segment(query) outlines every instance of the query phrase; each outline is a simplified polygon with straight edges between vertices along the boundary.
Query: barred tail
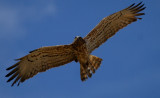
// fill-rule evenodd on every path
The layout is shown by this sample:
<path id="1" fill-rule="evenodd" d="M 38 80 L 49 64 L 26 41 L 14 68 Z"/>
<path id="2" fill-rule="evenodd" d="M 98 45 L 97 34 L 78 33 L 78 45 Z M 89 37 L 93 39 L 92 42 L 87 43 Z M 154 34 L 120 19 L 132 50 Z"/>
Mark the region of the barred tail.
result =
<path id="1" fill-rule="evenodd" d="M 81 79 L 83 81 L 84 81 L 89 77 L 91 77 L 93 72 L 94 74 L 95 72 L 100 66 L 102 59 L 92 55 L 90 55 L 89 58 L 89 60 L 87 64 L 86 65 L 82 65 L 81 63 L 80 67 Z"/>

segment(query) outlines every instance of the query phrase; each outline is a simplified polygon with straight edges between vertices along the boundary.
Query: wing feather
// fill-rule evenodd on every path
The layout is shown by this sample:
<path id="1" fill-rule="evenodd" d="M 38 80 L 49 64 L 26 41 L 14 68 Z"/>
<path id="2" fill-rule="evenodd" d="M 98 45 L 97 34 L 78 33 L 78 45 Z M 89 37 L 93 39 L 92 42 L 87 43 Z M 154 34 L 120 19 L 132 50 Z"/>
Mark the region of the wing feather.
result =
<path id="1" fill-rule="evenodd" d="M 129 24 L 133 22 L 137 21 L 137 19 L 142 19 L 136 16 L 140 16 L 145 14 L 143 13 L 138 13 L 141 11 L 145 9 L 144 4 L 143 5 L 141 1 L 139 4 L 135 5 L 135 3 L 124 9 L 109 16 L 105 18 L 92 30 L 91 31 L 86 37 L 84 37 L 85 40 L 87 44 L 87 48 L 90 54 L 94 49 L 95 49 L 99 47 L 102 44 L 109 38 L 113 36 L 116 32 L 125 27 Z"/>
<path id="2" fill-rule="evenodd" d="M 6 77 L 12 76 L 8 79 L 7 83 L 8 82 L 9 82 L 14 79 L 15 79 L 13 83 L 12 82 L 12 86 L 18 81 L 19 81 L 18 85 L 21 83 L 19 82 L 24 82 L 25 80 L 30 78 L 37 74 L 37 73 L 46 71 L 46 70 L 51 68 L 60 66 L 70 62 L 74 60 L 75 60 L 75 56 L 73 52 L 72 46 L 70 45 L 60 45 L 62 46 L 58 46 L 44 47 L 40 48 L 30 52 L 31 53 L 17 60 L 19 60 L 19 62 L 12 66 L 6 69 L 8 70 L 12 69 L 11 72 L 6 75 Z"/>

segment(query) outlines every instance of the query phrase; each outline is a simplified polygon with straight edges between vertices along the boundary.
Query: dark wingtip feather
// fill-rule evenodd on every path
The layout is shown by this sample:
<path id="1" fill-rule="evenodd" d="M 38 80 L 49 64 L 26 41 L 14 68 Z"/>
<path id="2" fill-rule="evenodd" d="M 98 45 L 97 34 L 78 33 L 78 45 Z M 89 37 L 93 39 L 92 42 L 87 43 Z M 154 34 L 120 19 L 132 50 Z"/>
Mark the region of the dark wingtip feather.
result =
<path id="1" fill-rule="evenodd" d="M 137 13 L 144 10 L 146 7 L 143 7 L 143 8 L 135 10 L 135 13 Z"/>
<path id="2" fill-rule="evenodd" d="M 14 86 L 14 83 L 12 83 L 11 87 Z"/>
<path id="3" fill-rule="evenodd" d="M 143 3 L 142 5 L 137 8 L 138 9 L 142 8 L 144 5 Z"/>
<path id="4" fill-rule="evenodd" d="M 141 11 L 141 8 L 145 5 L 141 3 L 143 3 L 141 0 L 141 2 L 135 5 L 135 3 L 130 6 L 127 8 L 125 9 L 134 10 L 132 11 L 137 10 L 139 12 L 140 9 Z M 144 6 L 144 8 L 145 8 L 145 7 Z M 144 10 L 144 9 L 143 8 L 143 10 Z"/>
<path id="5" fill-rule="evenodd" d="M 15 67 L 20 63 L 18 61 L 17 63 L 7 68 L 6 70 L 9 70 Z"/>
<path id="6" fill-rule="evenodd" d="M 11 80 L 12 79 L 8 79 L 7 82 L 10 82 Z"/>
<path id="7" fill-rule="evenodd" d="M 145 13 L 139 13 L 135 14 L 135 16 L 138 16 L 145 15 Z"/>
<path id="8" fill-rule="evenodd" d="M 141 11 L 147 8 L 145 7 L 144 6 L 141 10 Z"/>
<path id="9" fill-rule="evenodd" d="M 141 2 L 136 5 L 130 8 L 130 9 L 134 9 L 138 7 L 138 6 L 142 4 L 142 2 Z"/>
<path id="10" fill-rule="evenodd" d="M 136 7 L 142 4 L 142 1 L 136 5 Z"/>
<path id="11" fill-rule="evenodd" d="M 15 61 L 19 61 L 21 59 L 14 59 Z"/>
<path id="12" fill-rule="evenodd" d="M 138 4 L 142 4 L 144 2 L 142 1 Z"/>
<path id="13" fill-rule="evenodd" d="M 136 4 L 134 3 L 130 5 L 127 9 L 128 9 L 134 6 Z"/>
<path id="14" fill-rule="evenodd" d="M 20 80 L 17 85 L 18 87 L 20 84 Z"/>
<path id="15" fill-rule="evenodd" d="M 12 87 L 21 77 L 19 74 L 18 76 L 14 81 L 12 84 Z"/>
<path id="16" fill-rule="evenodd" d="M 9 70 L 12 69 L 12 66 L 8 68 L 5 70 Z M 13 68 L 14 68 L 14 67 L 13 66 Z"/>
<path id="17" fill-rule="evenodd" d="M 18 74 L 18 72 L 17 72 L 13 75 L 11 76 L 13 77 L 11 77 L 6 81 L 9 82 L 15 78 Z"/>
<path id="18" fill-rule="evenodd" d="M 8 77 L 16 72 L 17 72 L 18 68 L 17 67 L 14 69 L 5 76 Z"/>
<path id="19" fill-rule="evenodd" d="M 11 75 L 8 74 L 4 77 L 9 77 Z"/>
<path id="20" fill-rule="evenodd" d="M 135 15 L 133 16 L 138 16 L 145 15 L 145 13 L 138 13 L 142 11 L 147 7 L 144 7 L 144 4 L 142 4 L 142 1 L 136 5 L 129 8 L 128 10 L 129 10 Z M 135 17 L 138 19 L 142 19 L 143 18 Z"/>

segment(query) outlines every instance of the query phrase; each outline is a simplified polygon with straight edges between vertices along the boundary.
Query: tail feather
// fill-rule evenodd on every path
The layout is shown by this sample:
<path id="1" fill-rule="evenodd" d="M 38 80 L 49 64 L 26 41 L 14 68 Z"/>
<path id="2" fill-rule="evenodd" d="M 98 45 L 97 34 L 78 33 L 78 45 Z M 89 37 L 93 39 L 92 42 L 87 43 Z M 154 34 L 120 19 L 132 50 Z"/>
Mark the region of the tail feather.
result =
<path id="1" fill-rule="evenodd" d="M 88 78 L 86 71 L 83 65 L 80 65 L 80 68 L 81 80 L 84 81 Z"/>
<path id="2" fill-rule="evenodd" d="M 93 55 L 90 55 L 89 59 L 90 61 L 89 60 L 90 64 L 91 65 L 95 68 L 93 69 L 96 69 L 97 70 L 100 66 L 102 59 Z"/>
<path id="3" fill-rule="evenodd" d="M 100 66 L 102 59 L 92 55 L 90 55 L 89 58 L 89 60 L 87 64 L 83 65 L 81 63 L 80 67 L 81 79 L 82 81 L 86 81 L 84 80 L 88 79 L 88 77 L 92 77 L 92 73 L 95 73 L 95 69 L 96 71 Z"/>

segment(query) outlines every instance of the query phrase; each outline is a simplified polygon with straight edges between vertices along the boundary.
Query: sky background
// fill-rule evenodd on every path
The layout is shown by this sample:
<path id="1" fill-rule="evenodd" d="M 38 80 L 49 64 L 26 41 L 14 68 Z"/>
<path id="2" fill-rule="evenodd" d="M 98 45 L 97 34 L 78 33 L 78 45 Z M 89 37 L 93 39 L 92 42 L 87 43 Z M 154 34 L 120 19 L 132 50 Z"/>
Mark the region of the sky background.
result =
<path id="1" fill-rule="evenodd" d="M 80 64 L 73 62 L 61 67 L 55 68 L 39 74 L 23 83 L 18 88 L 17 86 L 11 87 L 11 83 L 6 83 L 7 79 L 5 76 L 9 71 L 4 70 L 15 63 L 14 59 L 19 58 L 25 55 L 30 51 L 43 46 L 49 46 L 69 44 L 73 41 L 75 36 L 80 36 L 84 37 L 99 23 L 101 19 L 128 6 L 133 3 L 139 3 L 141 0 L 69 0 L 0 0 L 0 65 L 0 98 L 160 98 L 160 33 L 159 29 L 160 15 L 160 0 L 147 0 L 143 1 L 146 7 L 148 8 L 143 11 L 147 15 L 142 16 L 142 20 L 136 22 L 121 30 L 104 44 L 93 52 L 92 54 L 97 56 L 103 59 L 101 66 L 91 78 L 84 82 L 81 82 L 80 77 Z"/>

